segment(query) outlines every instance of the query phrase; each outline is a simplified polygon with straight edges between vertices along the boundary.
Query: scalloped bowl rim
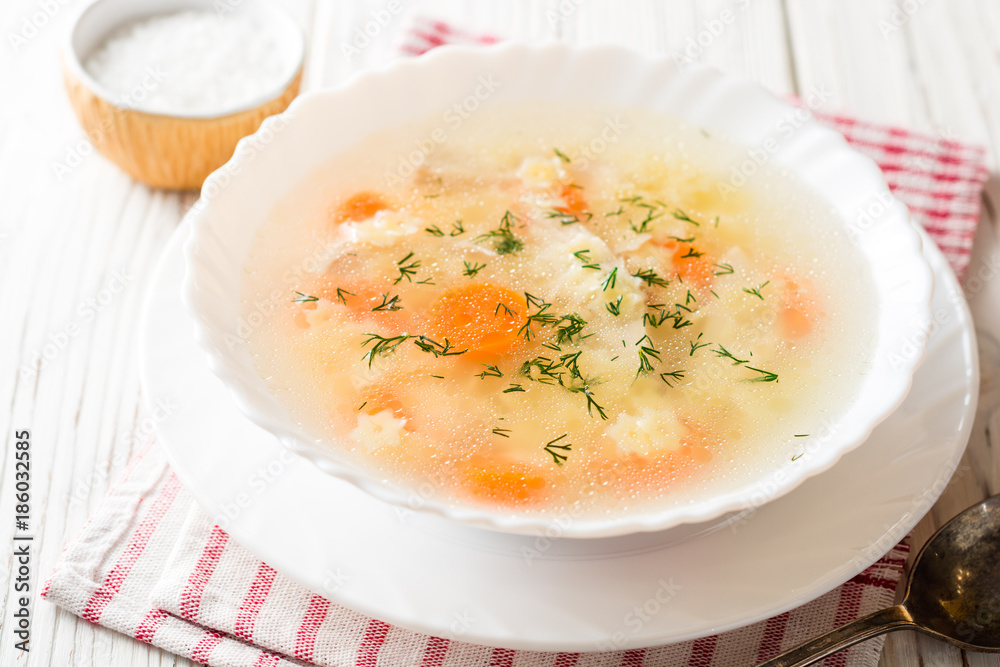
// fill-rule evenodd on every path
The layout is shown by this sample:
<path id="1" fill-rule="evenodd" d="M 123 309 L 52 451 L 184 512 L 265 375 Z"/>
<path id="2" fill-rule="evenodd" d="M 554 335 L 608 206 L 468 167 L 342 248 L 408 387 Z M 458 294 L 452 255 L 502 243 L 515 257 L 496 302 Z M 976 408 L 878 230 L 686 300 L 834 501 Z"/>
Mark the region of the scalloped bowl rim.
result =
<path id="1" fill-rule="evenodd" d="M 669 85 L 709 85 L 707 90 L 740 96 L 739 114 L 759 113 L 771 120 L 795 117 L 800 112 L 749 81 L 700 65 L 683 67 L 666 55 L 645 55 L 618 46 L 574 46 L 556 43 L 534 45 L 506 42 L 489 46 L 443 46 L 421 57 L 397 60 L 356 75 L 337 88 L 300 95 L 283 114 L 266 119 L 257 132 L 241 140 L 231 160 L 205 180 L 201 198 L 190 211 L 192 233 L 185 247 L 187 266 L 183 290 L 185 305 L 194 316 L 197 342 L 206 353 L 211 370 L 224 384 L 242 412 L 253 422 L 278 437 L 284 447 L 316 464 L 321 470 L 391 504 L 431 513 L 475 527 L 524 534 L 540 534 L 554 526 L 556 517 L 523 515 L 439 502 L 423 497 L 414 500 L 414 492 L 376 482 L 363 470 L 334 459 L 332 452 L 297 428 L 280 402 L 269 393 L 247 357 L 239 359 L 240 342 L 232 346 L 238 322 L 224 321 L 218 310 L 234 306 L 232 293 L 217 293 L 228 277 L 239 303 L 243 257 L 234 259 L 228 276 L 208 253 L 226 252 L 227 242 L 216 233 L 222 205 L 246 206 L 227 193 L 227 187 L 266 171 L 256 159 L 263 136 L 276 147 L 292 141 L 285 131 L 314 108 L 345 109 L 344 102 L 393 89 L 394 85 L 407 82 L 413 86 L 443 79 L 442 72 L 467 73 L 471 64 L 513 68 L 528 60 L 535 69 L 547 60 L 581 68 L 580 62 L 612 63 L 645 76 L 667 76 Z M 577 520 L 557 527 L 562 537 L 592 538 L 668 529 L 681 524 L 704 522 L 781 497 L 811 477 L 831 468 L 843 455 L 861 445 L 876 426 L 900 405 L 910 388 L 914 371 L 922 360 L 929 328 L 933 273 L 921 253 L 921 240 L 904 206 L 890 194 L 882 172 L 873 161 L 850 148 L 842 136 L 809 118 L 800 121 L 788 142 L 773 154 L 775 162 L 801 176 L 809 171 L 793 163 L 805 153 L 814 154 L 816 143 L 827 153 L 820 165 L 839 167 L 838 176 L 860 178 L 866 190 L 861 203 L 871 202 L 874 195 L 882 205 L 876 220 L 870 214 L 860 231 L 863 252 L 873 252 L 871 236 L 892 240 L 896 285 L 879 282 L 893 280 L 873 266 L 879 295 L 895 294 L 900 300 L 880 304 L 877 345 L 869 377 L 860 385 L 859 396 L 837 423 L 823 450 L 810 452 L 791 471 L 787 465 L 755 482 L 696 503 L 608 519 Z M 272 190 L 260 219 L 288 192 Z M 724 116 L 701 125 L 709 131 L 736 112 L 714 110 Z M 382 128 L 376 127 L 357 134 L 360 138 Z M 423 115 L 410 113 L 404 120 L 419 120 Z M 321 164 L 321 160 L 303 169 L 305 174 Z"/>

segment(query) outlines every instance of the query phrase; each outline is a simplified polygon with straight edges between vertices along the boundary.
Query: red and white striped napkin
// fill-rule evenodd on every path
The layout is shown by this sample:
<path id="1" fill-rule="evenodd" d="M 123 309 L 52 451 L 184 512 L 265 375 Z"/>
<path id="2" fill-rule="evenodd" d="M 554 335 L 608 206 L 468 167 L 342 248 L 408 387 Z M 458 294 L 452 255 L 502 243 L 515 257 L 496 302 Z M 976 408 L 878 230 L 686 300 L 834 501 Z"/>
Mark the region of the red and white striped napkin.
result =
<path id="1" fill-rule="evenodd" d="M 821 632 L 891 604 L 909 547 L 902 543 L 861 574 L 834 591 L 802 607 L 751 626 L 712 637 L 658 648 L 599 653 L 552 653 L 520 651 L 469 644 L 407 631 L 341 607 L 289 580 L 229 538 L 183 489 L 153 442 L 112 490 L 82 532 L 67 546 L 41 595 L 83 618 L 197 661 L 220 667 L 269 667 L 310 664 L 326 667 L 514 667 L 640 667 L 658 665 L 752 665 Z M 871 641 L 831 659 L 835 665 L 875 665 L 881 643 Z"/>
<path id="2" fill-rule="evenodd" d="M 809 604 L 754 625 L 711 637 L 657 648 L 600 653 L 540 653 L 474 645 L 408 631 L 346 609 L 291 581 L 230 539 L 183 490 L 154 442 L 135 459 L 78 536 L 67 545 L 41 596 L 83 618 L 196 661 L 219 667 L 268 667 L 292 665 L 426 667 L 647 667 L 678 664 L 693 667 L 752 665 L 827 630 L 891 604 L 909 548 L 901 543 L 859 576 Z M 894 191 L 943 250 L 959 276 L 967 265 L 978 215 L 980 191 L 987 176 L 981 148 L 889 127 L 863 123 L 841 116 L 824 116 L 820 119 L 845 134 L 851 144 L 880 163 Z M 423 21 L 407 34 L 406 53 L 418 54 L 442 43 L 485 41 L 439 22 Z M 875 639 L 826 659 L 826 665 L 869 666 L 877 662 L 882 640 Z"/>

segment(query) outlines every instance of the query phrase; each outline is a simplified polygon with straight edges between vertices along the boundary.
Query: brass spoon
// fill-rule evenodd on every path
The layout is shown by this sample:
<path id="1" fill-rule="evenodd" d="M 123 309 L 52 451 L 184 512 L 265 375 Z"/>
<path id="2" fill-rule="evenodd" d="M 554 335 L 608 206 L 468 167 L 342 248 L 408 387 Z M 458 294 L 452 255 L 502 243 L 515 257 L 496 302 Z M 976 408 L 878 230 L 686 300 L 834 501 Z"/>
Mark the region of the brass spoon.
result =
<path id="1" fill-rule="evenodd" d="M 917 555 L 908 579 L 905 599 L 902 603 L 858 619 L 761 664 L 759 667 L 803 667 L 862 641 L 894 630 L 916 630 L 964 649 L 986 652 L 1000 652 L 1000 493 L 967 509 L 940 528 L 928 541 Z"/>

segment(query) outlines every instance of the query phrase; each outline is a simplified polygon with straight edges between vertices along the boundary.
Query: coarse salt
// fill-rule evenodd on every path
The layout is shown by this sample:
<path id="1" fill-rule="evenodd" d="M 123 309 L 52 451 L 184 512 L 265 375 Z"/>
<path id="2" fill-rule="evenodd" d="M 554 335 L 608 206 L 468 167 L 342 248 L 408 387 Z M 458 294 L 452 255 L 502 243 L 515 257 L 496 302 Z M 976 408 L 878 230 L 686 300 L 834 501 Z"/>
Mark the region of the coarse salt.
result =
<path id="1" fill-rule="evenodd" d="M 160 113 L 216 114 L 236 111 L 257 101 L 262 102 L 261 96 L 277 88 L 290 74 L 295 64 L 275 33 L 257 17 L 247 13 L 237 13 L 222 17 L 208 11 L 183 11 L 153 17 L 126 24 L 109 35 L 84 62 L 85 70 L 113 96 L 113 102 L 139 110 Z"/>

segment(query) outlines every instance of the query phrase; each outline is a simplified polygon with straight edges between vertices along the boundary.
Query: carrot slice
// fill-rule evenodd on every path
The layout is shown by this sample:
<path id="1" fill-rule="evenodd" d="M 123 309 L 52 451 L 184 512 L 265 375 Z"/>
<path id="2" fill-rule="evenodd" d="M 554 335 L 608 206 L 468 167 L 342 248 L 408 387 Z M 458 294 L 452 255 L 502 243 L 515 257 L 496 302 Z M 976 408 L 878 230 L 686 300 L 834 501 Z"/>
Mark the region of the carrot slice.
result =
<path id="1" fill-rule="evenodd" d="M 547 485 L 545 479 L 524 467 L 515 466 L 503 467 L 487 464 L 471 464 L 465 471 L 463 482 L 466 490 L 473 498 L 490 504 L 508 507 L 515 506 L 523 506 L 537 503 L 544 499 Z"/>
<path id="2" fill-rule="evenodd" d="M 812 318 L 814 307 L 802 288 L 795 281 L 788 279 L 785 283 L 785 302 L 778 314 L 778 324 L 780 333 L 786 338 L 801 338 L 810 334 L 815 326 Z"/>
<path id="3" fill-rule="evenodd" d="M 779 325 L 781 329 L 781 334 L 786 338 L 801 338 L 809 334 L 812 330 L 812 323 L 803 311 L 797 308 L 787 306 L 779 312 Z"/>
<path id="4" fill-rule="evenodd" d="M 503 354 L 519 343 L 518 332 L 526 321 L 526 302 L 522 296 L 507 288 L 485 283 L 472 283 L 445 291 L 431 308 L 431 326 L 435 334 L 442 339 L 447 338 L 454 347 L 470 349 L 469 357 L 479 359 Z"/>
<path id="5" fill-rule="evenodd" d="M 680 243 L 674 239 L 670 239 L 660 245 L 672 251 L 671 261 L 675 274 L 680 276 L 685 282 L 692 283 L 700 287 L 709 288 L 714 280 L 713 262 L 698 245 L 687 243 Z"/>
<path id="6" fill-rule="evenodd" d="M 389 208 L 385 201 L 376 193 L 364 191 L 354 195 L 338 206 L 333 215 L 334 221 L 338 223 L 363 221 L 372 217 L 378 212 Z"/>
<path id="7" fill-rule="evenodd" d="M 561 196 L 566 205 L 557 208 L 557 210 L 567 213 L 574 214 L 579 214 L 585 211 L 587 207 L 587 203 L 584 197 L 582 189 L 571 184 L 564 187 L 561 192 Z"/>

